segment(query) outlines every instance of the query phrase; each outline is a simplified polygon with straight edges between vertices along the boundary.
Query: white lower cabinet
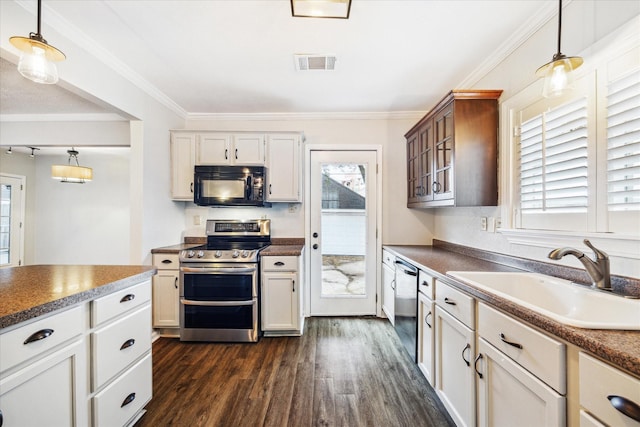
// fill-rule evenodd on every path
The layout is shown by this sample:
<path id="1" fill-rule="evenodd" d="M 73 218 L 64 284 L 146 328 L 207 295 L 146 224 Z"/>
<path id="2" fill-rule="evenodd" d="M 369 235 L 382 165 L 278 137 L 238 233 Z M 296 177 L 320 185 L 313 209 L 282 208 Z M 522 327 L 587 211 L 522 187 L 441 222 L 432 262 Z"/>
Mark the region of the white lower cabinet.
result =
<path id="1" fill-rule="evenodd" d="M 301 335 L 303 327 L 302 304 L 302 295 L 303 287 L 300 279 L 301 263 L 302 256 L 262 256 L 261 261 L 261 328 L 265 336 L 294 335 Z"/>
<path id="2" fill-rule="evenodd" d="M 388 319 L 393 326 L 394 323 L 394 317 L 395 313 L 394 309 L 395 301 L 395 256 L 383 249 L 382 270 L 382 280 L 383 284 L 382 295 L 382 309 Z"/>
<path id="3" fill-rule="evenodd" d="M 0 425 L 9 426 L 82 426 L 87 424 L 88 418 L 86 399 L 86 349 L 82 337 L 78 337 L 43 357 L 37 358 L 22 368 L 0 379 L 0 421 Z"/>
<path id="4" fill-rule="evenodd" d="M 435 385 L 435 379 L 434 340 L 435 336 L 434 319 L 434 314 L 435 306 L 434 301 L 419 291 L 418 296 L 418 367 L 431 385 Z"/>
<path id="5" fill-rule="evenodd" d="M 475 401 L 476 397 L 475 388 L 475 374 L 472 365 L 475 353 L 475 332 L 436 304 L 435 311 L 435 370 L 436 382 L 435 389 L 443 404 L 458 427 L 466 426 L 468 427 L 475 426 L 476 420 L 475 414 L 476 410 Z M 441 289 L 437 283 L 436 294 Z"/>
<path id="6" fill-rule="evenodd" d="M 620 427 L 640 427 L 640 379 L 627 374 L 581 351 L 579 357 L 579 390 L 581 411 L 580 422 L 581 427 L 595 425 L 599 422 L 605 425 Z"/>
<path id="7" fill-rule="evenodd" d="M 157 328 L 179 328 L 179 258 L 177 254 L 152 254 L 153 264 L 157 269 L 157 274 L 152 278 L 153 292 L 153 326 Z"/>
<path id="8" fill-rule="evenodd" d="M 478 341 L 478 354 L 475 364 L 478 380 L 478 427 L 513 427 L 564 426 L 566 417 L 565 410 L 566 406 L 565 397 L 559 394 L 486 341 L 480 337 Z"/>

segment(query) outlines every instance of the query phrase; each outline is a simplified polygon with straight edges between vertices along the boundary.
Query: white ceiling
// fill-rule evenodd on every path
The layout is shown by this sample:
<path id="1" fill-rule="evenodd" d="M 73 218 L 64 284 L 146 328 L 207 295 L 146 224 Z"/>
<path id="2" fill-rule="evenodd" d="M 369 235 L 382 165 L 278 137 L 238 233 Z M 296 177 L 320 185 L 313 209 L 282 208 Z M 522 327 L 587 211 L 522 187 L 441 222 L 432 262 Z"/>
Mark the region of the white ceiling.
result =
<path id="1" fill-rule="evenodd" d="M 216 1 L 88 0 L 44 0 L 42 21 L 62 22 L 82 33 L 111 64 L 149 82 L 154 91 L 171 99 L 185 114 L 256 113 L 397 112 L 426 110 L 450 89 L 474 83 L 487 60 L 498 61 L 502 55 L 521 41 L 518 37 L 552 15 L 558 3 L 554 0 L 469 1 L 447 0 L 353 0 L 349 19 L 292 18 L 289 0 L 220 0 Z M 34 84 L 23 79 L 2 61 L 0 114 L 38 113 L 49 108 L 54 112 L 104 112 L 104 107 L 81 101 L 76 104 L 62 99 L 71 92 Z M 293 54 L 336 54 L 337 60 L 335 71 L 296 71 Z M 43 25 L 43 34 L 51 44 L 64 51 L 64 45 L 47 35 Z M 70 60 L 58 65 L 62 81 Z M 35 13 L 35 0 L 20 2 Z M 35 29 L 35 15 L 33 28 L 24 28 L 24 36 Z M 554 46 L 550 39 L 550 56 Z M 541 64 L 550 58 L 540 58 Z"/>

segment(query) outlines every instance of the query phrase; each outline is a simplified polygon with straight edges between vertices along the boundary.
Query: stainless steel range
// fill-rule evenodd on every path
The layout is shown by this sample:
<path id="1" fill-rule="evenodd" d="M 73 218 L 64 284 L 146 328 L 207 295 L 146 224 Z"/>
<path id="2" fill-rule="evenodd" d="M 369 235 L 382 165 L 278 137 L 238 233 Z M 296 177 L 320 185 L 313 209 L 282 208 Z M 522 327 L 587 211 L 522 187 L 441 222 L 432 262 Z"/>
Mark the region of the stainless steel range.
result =
<path id="1" fill-rule="evenodd" d="M 259 338 L 259 251 L 270 244 L 270 220 L 265 219 L 257 220 L 208 220 L 206 225 L 207 245 L 181 251 L 180 256 L 180 340 L 187 341 L 257 342 Z"/>

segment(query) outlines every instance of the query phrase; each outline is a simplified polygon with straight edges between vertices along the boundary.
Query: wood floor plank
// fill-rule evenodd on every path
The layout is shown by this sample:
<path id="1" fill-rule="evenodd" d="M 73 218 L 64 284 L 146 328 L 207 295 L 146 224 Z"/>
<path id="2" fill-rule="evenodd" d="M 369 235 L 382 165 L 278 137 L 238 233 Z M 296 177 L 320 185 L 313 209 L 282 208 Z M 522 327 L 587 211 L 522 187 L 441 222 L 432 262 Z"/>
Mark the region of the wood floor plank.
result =
<path id="1" fill-rule="evenodd" d="M 180 426 L 233 427 L 275 426 L 296 427 L 327 426 L 401 426 L 450 427 L 454 425 L 430 386 L 407 354 L 387 320 L 374 318 L 327 318 L 306 318 L 305 333 L 300 337 L 263 338 L 257 343 L 185 343 L 175 339 L 162 338 L 153 343 L 153 399 L 147 406 L 147 413 L 137 422 L 136 427 Z"/>

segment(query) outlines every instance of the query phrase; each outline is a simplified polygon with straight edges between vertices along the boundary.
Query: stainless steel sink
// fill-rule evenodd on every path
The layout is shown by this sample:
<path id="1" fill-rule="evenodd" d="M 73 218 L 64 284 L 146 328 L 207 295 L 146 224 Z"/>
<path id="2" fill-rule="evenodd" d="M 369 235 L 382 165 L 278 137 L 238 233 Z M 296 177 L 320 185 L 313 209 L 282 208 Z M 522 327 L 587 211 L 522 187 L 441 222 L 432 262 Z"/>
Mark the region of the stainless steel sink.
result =
<path id="1" fill-rule="evenodd" d="M 590 329 L 607 329 L 640 330 L 640 300 L 626 298 L 575 284 L 569 281 L 537 273 L 519 272 L 488 272 L 466 271 L 448 271 L 447 275 L 523 306 L 567 325 Z"/>

